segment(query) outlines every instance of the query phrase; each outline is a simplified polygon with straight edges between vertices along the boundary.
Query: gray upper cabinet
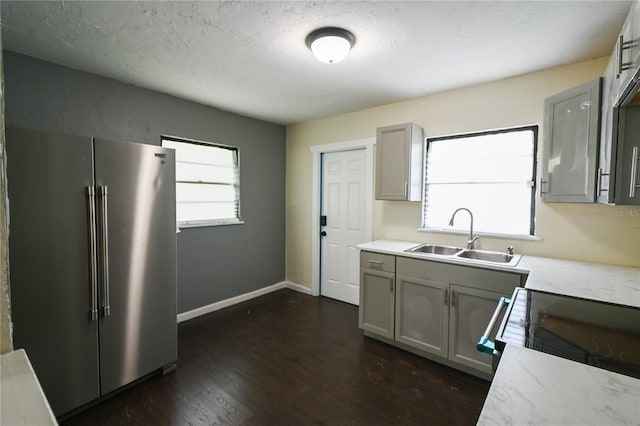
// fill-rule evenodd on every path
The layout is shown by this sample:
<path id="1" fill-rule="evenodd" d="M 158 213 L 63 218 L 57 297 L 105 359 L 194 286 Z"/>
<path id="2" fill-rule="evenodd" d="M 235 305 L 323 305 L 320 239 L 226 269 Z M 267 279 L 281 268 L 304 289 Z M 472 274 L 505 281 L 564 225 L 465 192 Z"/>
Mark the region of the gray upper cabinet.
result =
<path id="1" fill-rule="evenodd" d="M 422 168 L 423 134 L 422 128 L 413 123 L 404 124 L 382 127 L 377 129 L 376 148 L 376 168 L 375 199 L 382 200 L 420 201 L 422 197 Z"/>
<path id="2" fill-rule="evenodd" d="M 596 183 L 596 196 L 598 202 L 620 205 L 640 205 L 640 184 L 639 180 L 640 156 L 640 97 L 638 93 L 640 89 L 640 2 L 636 1 L 631 9 L 607 67 L 603 81 L 602 104 L 602 118 L 598 168 Z"/>
<path id="3" fill-rule="evenodd" d="M 621 205 L 640 205 L 640 106 L 630 107 L 621 108 L 619 112 L 619 131 L 618 152 L 616 164 L 617 173 L 615 184 L 615 203 Z"/>
<path id="4" fill-rule="evenodd" d="M 545 99 L 542 175 L 540 189 L 542 201 L 547 202 L 595 203 L 597 156 L 599 133 L 601 78 Z"/>
<path id="5" fill-rule="evenodd" d="M 640 2 L 636 1 L 631 8 L 621 32 L 616 43 L 612 57 L 614 64 L 614 76 L 615 80 L 613 84 L 615 103 L 620 104 L 625 103 L 625 99 L 628 98 L 633 87 L 632 80 L 637 79 L 640 66 Z"/>

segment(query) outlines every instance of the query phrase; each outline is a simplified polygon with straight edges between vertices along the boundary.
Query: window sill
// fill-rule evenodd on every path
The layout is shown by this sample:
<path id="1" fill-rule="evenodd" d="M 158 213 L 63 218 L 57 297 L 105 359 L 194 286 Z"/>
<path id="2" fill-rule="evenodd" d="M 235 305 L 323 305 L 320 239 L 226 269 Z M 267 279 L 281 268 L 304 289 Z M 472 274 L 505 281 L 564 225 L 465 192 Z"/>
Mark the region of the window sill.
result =
<path id="1" fill-rule="evenodd" d="M 191 222 L 177 222 L 178 229 L 194 228 L 201 227 L 228 226 L 226 225 L 241 225 L 246 223 L 242 220 L 236 219 L 218 219 L 216 220 L 210 220 Z"/>
<path id="2" fill-rule="evenodd" d="M 516 240 L 535 241 L 543 241 L 542 237 L 528 235 L 506 234 L 492 233 L 474 232 L 474 234 L 483 237 L 496 238 Z M 461 230 L 451 230 L 440 228 L 418 228 L 417 230 L 420 232 L 425 232 L 445 234 L 464 235 L 468 236 L 469 232 Z"/>

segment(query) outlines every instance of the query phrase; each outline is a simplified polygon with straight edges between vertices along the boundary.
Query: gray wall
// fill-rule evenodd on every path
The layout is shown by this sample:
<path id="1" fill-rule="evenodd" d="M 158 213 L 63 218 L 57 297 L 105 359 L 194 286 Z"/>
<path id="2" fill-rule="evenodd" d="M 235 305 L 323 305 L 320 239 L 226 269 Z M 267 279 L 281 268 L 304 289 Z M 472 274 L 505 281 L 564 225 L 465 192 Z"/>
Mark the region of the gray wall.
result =
<path id="1" fill-rule="evenodd" d="M 283 281 L 285 273 L 285 127 L 223 111 L 184 100 L 18 54 L 4 51 L 6 125 L 158 145 L 162 134 L 233 145 L 240 148 L 241 172 L 241 215 L 246 224 L 184 229 L 178 235 L 178 313 L 186 311 Z"/>

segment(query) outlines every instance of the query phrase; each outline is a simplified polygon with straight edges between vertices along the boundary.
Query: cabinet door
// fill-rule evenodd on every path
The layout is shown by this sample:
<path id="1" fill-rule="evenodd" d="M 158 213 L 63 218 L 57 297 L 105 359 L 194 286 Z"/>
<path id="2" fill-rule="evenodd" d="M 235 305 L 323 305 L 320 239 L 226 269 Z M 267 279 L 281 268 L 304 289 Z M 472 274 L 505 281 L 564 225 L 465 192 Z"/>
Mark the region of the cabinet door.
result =
<path id="1" fill-rule="evenodd" d="M 375 198 L 381 200 L 421 201 L 422 175 L 422 129 L 414 124 L 407 123 L 399 125 L 378 128 L 376 143 L 376 185 Z"/>
<path id="2" fill-rule="evenodd" d="M 11 306 L 14 348 L 25 348 L 45 394 L 55 415 L 62 415 L 100 396 L 98 323 L 90 314 L 96 300 L 92 290 L 92 272 L 90 268 L 90 228 L 92 221 L 87 187 L 93 186 L 93 148 L 90 138 L 49 133 L 7 127 L 6 132 L 7 168 L 11 231 L 9 237 L 11 284 Z"/>
<path id="3" fill-rule="evenodd" d="M 400 342 L 424 351 L 445 357 L 447 357 L 448 325 L 448 283 L 423 279 L 407 276 L 397 275 L 396 295 L 395 331 L 396 340 Z"/>
<path id="4" fill-rule="evenodd" d="M 619 134 L 620 134 L 617 163 L 617 174 L 616 178 L 615 199 L 616 204 L 623 205 L 640 205 L 640 106 L 634 107 L 627 107 L 620 109 L 620 125 Z"/>
<path id="5" fill-rule="evenodd" d="M 616 166 L 615 168 L 618 131 L 618 110 L 615 106 L 615 94 L 614 83 L 616 82 L 615 73 L 615 64 L 616 58 L 614 54 L 610 60 L 603 79 L 602 90 L 602 115 L 598 170 L 597 174 L 596 189 L 596 198 L 599 203 L 610 203 L 614 202 L 614 187 Z"/>
<path id="6" fill-rule="evenodd" d="M 590 82 L 545 99 L 544 136 L 544 144 L 541 186 L 541 199 L 546 202 L 564 202 L 591 203 L 595 202 L 595 188 L 600 108 L 600 95 L 601 79 Z"/>
<path id="7" fill-rule="evenodd" d="M 618 81 L 616 87 L 616 101 L 618 105 L 624 102 L 631 87 L 631 82 L 638 68 L 638 43 L 633 34 L 639 30 L 635 27 L 637 24 L 636 20 L 638 11 L 636 3 L 631 9 L 619 36 L 615 46 L 613 55 L 616 60 L 616 77 Z"/>
<path id="8" fill-rule="evenodd" d="M 451 290 L 449 336 L 449 359 L 453 361 L 486 373 L 492 374 L 492 356 L 481 352 L 475 348 L 479 339 L 483 334 L 494 312 L 500 297 L 505 295 L 500 293 L 454 285 L 450 285 Z M 495 339 L 495 331 L 490 336 Z M 502 321 L 499 319 L 498 324 Z"/>
<path id="9" fill-rule="evenodd" d="M 395 273 L 382 271 L 366 268 L 361 268 L 360 287 L 359 325 L 362 329 L 388 338 L 393 339 L 394 335 L 394 297 Z"/>

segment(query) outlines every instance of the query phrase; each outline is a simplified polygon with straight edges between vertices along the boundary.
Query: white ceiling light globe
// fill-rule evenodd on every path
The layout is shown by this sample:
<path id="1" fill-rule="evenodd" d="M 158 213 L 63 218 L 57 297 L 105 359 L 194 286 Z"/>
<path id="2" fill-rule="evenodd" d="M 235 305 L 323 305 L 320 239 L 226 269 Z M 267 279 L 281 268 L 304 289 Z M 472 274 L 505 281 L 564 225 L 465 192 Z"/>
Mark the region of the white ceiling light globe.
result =
<path id="1" fill-rule="evenodd" d="M 320 62 L 332 64 L 337 63 L 345 59 L 355 42 L 355 38 L 353 34 L 345 29 L 333 27 L 327 27 L 318 29 L 310 33 L 306 39 L 306 44 Z"/>
<path id="2" fill-rule="evenodd" d="M 326 63 L 337 63 L 345 59 L 349 52 L 351 47 L 349 41 L 341 37 L 335 36 L 325 36 L 317 39 L 311 43 L 311 50 L 319 61 Z"/>

